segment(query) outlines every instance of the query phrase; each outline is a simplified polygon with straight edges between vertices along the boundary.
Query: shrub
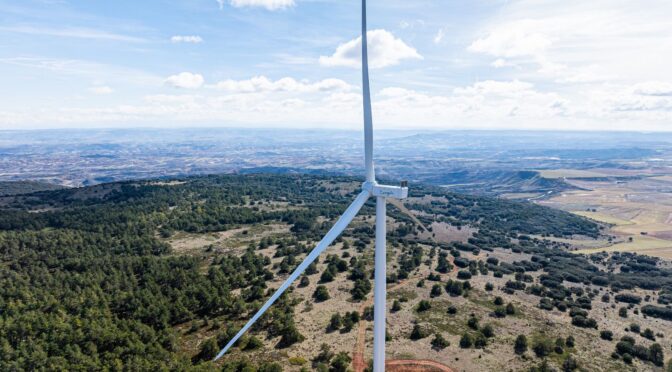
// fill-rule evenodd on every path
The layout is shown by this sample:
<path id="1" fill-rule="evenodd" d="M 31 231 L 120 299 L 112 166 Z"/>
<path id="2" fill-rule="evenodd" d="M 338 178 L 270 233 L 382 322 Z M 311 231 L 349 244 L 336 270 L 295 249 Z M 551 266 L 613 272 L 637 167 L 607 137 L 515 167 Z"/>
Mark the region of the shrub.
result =
<path id="1" fill-rule="evenodd" d="M 620 308 L 619 309 L 619 316 L 623 318 L 627 318 L 628 316 L 627 312 L 627 308 L 623 307 L 622 307 Z"/>
<path id="2" fill-rule="evenodd" d="M 512 303 L 508 303 L 506 307 L 506 314 L 509 315 L 514 315 L 516 312 L 516 310 L 513 304 Z"/>
<path id="3" fill-rule="evenodd" d="M 339 330 L 343 325 L 343 320 L 339 312 L 335 314 L 333 314 L 330 320 L 330 323 L 327 330 L 331 332 Z"/>
<path id="4" fill-rule="evenodd" d="M 479 322 L 477 318 L 473 316 L 471 316 L 468 320 L 467 325 L 471 328 L 475 330 L 478 330 L 479 326 Z"/>
<path id="5" fill-rule="evenodd" d="M 515 353 L 520 355 L 525 353 L 527 351 L 528 345 L 526 336 L 522 335 L 518 335 L 515 341 L 514 348 Z"/>
<path id="6" fill-rule="evenodd" d="M 482 333 L 478 333 L 474 338 L 474 346 L 475 348 L 480 349 L 485 348 L 486 345 L 487 347 L 487 339 Z"/>
<path id="7" fill-rule="evenodd" d="M 604 340 L 612 341 L 613 339 L 613 332 L 608 330 L 605 330 L 600 332 L 600 337 Z"/>
<path id="8" fill-rule="evenodd" d="M 453 315 L 457 314 L 457 309 L 454 305 L 450 305 L 447 310 L 447 313 Z"/>
<path id="9" fill-rule="evenodd" d="M 575 345 L 575 338 L 571 335 L 567 337 L 565 341 L 565 345 L 570 348 L 573 348 Z"/>
<path id="10" fill-rule="evenodd" d="M 416 324 L 413 329 L 410 335 L 410 339 L 413 340 L 417 340 L 425 338 L 428 336 L 428 332 L 421 327 L 417 324 Z"/>
<path id="11" fill-rule="evenodd" d="M 664 364 L 664 354 L 663 349 L 660 344 L 656 343 L 653 343 L 649 348 L 649 360 L 656 365 L 662 367 Z"/>
<path id="12" fill-rule="evenodd" d="M 504 302 L 502 298 L 502 297 L 497 296 L 494 300 L 494 304 L 498 306 L 500 306 L 504 304 Z"/>
<path id="13" fill-rule="evenodd" d="M 486 282 L 485 289 L 487 291 L 493 291 L 494 289 L 494 285 L 492 283 L 488 282 L 487 284 Z"/>
<path id="14" fill-rule="evenodd" d="M 331 364 L 330 372 L 347 372 L 352 360 L 347 352 L 341 352 L 333 358 Z"/>
<path id="15" fill-rule="evenodd" d="M 533 346 L 533 351 L 535 352 L 536 356 L 541 358 L 550 355 L 554 348 L 552 343 L 551 341 L 546 339 L 541 339 L 543 340 L 537 340 Z"/>
<path id="16" fill-rule="evenodd" d="M 255 350 L 260 348 L 263 347 L 263 342 L 258 338 L 254 336 L 253 336 L 249 338 L 245 347 L 244 350 Z"/>
<path id="17" fill-rule="evenodd" d="M 443 290 L 441 285 L 439 284 L 434 284 L 431 290 L 430 297 L 434 298 L 439 296 L 442 294 Z"/>
<path id="18" fill-rule="evenodd" d="M 423 301 L 420 301 L 417 307 L 417 311 L 419 312 L 423 312 L 427 311 L 431 309 L 431 304 L 430 302 L 426 300 L 421 300 Z"/>
<path id="19" fill-rule="evenodd" d="M 467 333 L 465 333 L 460 340 L 460 347 L 465 349 L 468 348 L 472 347 L 474 341 L 472 336 Z"/>
<path id="20" fill-rule="evenodd" d="M 397 312 L 401 310 L 401 303 L 397 300 L 396 299 L 393 303 L 391 310 L 392 313 Z"/>
<path id="21" fill-rule="evenodd" d="M 319 284 L 313 294 L 313 297 L 317 303 L 326 301 L 330 299 L 330 296 L 328 290 L 325 286 Z"/>
<path id="22" fill-rule="evenodd" d="M 449 346 L 450 346 L 450 342 L 445 339 L 441 334 L 437 333 L 434 338 L 431 342 L 432 347 L 436 350 L 442 350 Z"/>
<path id="23" fill-rule="evenodd" d="M 481 331 L 484 336 L 488 338 L 490 338 L 494 337 L 494 329 L 492 325 L 488 324 L 486 324 L 482 329 Z"/>
<path id="24" fill-rule="evenodd" d="M 468 271 L 462 270 L 458 272 L 457 278 L 463 280 L 468 280 L 472 278 L 472 274 Z"/>
<path id="25" fill-rule="evenodd" d="M 574 359 L 571 355 L 567 357 L 563 363 L 562 367 L 564 372 L 569 372 L 577 370 L 579 367 L 578 363 L 575 358 Z"/>
<path id="26" fill-rule="evenodd" d="M 640 304 L 642 299 L 640 298 L 642 297 L 633 294 L 623 293 L 615 295 L 615 300 L 618 302 L 623 302 L 633 304 Z"/>

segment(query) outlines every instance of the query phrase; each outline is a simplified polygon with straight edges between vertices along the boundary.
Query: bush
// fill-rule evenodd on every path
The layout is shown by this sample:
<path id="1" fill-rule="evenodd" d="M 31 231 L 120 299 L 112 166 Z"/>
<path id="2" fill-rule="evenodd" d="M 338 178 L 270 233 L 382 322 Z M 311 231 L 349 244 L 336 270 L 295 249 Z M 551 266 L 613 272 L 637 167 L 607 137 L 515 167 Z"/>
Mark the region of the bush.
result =
<path id="1" fill-rule="evenodd" d="M 575 340 L 573 336 L 571 335 L 567 337 L 565 341 L 565 345 L 570 348 L 573 348 L 575 345 Z"/>
<path id="2" fill-rule="evenodd" d="M 514 348 L 515 353 L 520 355 L 525 353 L 527 351 L 528 345 L 526 336 L 522 335 L 518 335 L 515 341 Z"/>
<path id="3" fill-rule="evenodd" d="M 494 329 L 492 325 L 488 324 L 486 324 L 482 329 L 481 331 L 483 335 L 487 338 L 491 338 L 494 337 Z"/>
<path id="4" fill-rule="evenodd" d="M 401 308 L 401 304 L 398 300 L 394 300 L 391 310 L 391 312 L 395 313 L 396 312 L 400 311 L 402 307 Z"/>
<path id="5" fill-rule="evenodd" d="M 533 350 L 537 357 L 538 357 L 542 358 L 547 356 L 550 355 L 554 348 L 554 347 L 551 341 L 546 339 L 541 339 L 543 340 L 537 340 L 533 346 Z"/>
<path id="6" fill-rule="evenodd" d="M 642 297 L 633 294 L 623 293 L 615 295 L 615 300 L 618 302 L 623 302 L 633 304 L 640 304 L 642 299 L 640 298 Z"/>
<path id="7" fill-rule="evenodd" d="M 194 358 L 196 362 L 209 361 L 215 358 L 220 350 L 216 338 L 210 338 L 203 343 L 199 352 Z"/>
<path id="8" fill-rule="evenodd" d="M 478 333 L 474 338 L 474 346 L 475 348 L 480 349 L 485 348 L 486 345 L 487 347 L 487 339 L 482 333 Z"/>
<path id="9" fill-rule="evenodd" d="M 597 323 L 594 319 L 590 318 L 586 318 L 580 315 L 577 315 L 572 318 L 572 324 L 578 327 L 585 328 L 593 328 L 597 329 Z"/>
<path id="10" fill-rule="evenodd" d="M 441 334 L 437 333 L 431 343 L 433 349 L 438 350 L 442 350 L 449 346 L 450 346 L 450 342 L 445 339 Z"/>
<path id="11" fill-rule="evenodd" d="M 317 303 L 326 301 L 330 299 L 330 296 L 328 290 L 325 286 L 319 284 L 313 294 L 313 297 Z"/>
<path id="12" fill-rule="evenodd" d="M 431 290 L 430 297 L 433 298 L 437 297 L 441 295 L 443 291 L 442 286 L 439 284 L 434 284 Z"/>
<path id="13" fill-rule="evenodd" d="M 450 305 L 447 310 L 447 313 L 451 315 L 453 315 L 457 314 L 457 309 L 454 305 Z"/>
<path id="14" fill-rule="evenodd" d="M 431 304 L 430 302 L 426 300 L 421 300 L 423 301 L 420 301 L 417 307 L 417 312 L 423 312 L 427 311 L 431 309 Z"/>
<path id="15" fill-rule="evenodd" d="M 479 322 L 477 318 L 473 316 L 471 316 L 468 320 L 467 325 L 471 328 L 475 330 L 478 330 L 479 328 Z"/>
<path id="16" fill-rule="evenodd" d="M 328 331 L 331 332 L 339 330 L 343 325 L 343 320 L 339 312 L 335 314 L 333 314 L 330 320 L 330 323 L 328 327 Z"/>
<path id="17" fill-rule="evenodd" d="M 612 341 L 613 339 L 613 332 L 608 330 L 605 330 L 600 332 L 600 336 L 603 340 Z"/>
<path id="18" fill-rule="evenodd" d="M 417 340 L 422 339 L 428 337 L 428 332 L 421 327 L 417 324 L 416 324 L 413 329 L 410 335 L 410 339 L 413 340 Z"/>
<path id="19" fill-rule="evenodd" d="M 656 343 L 653 343 L 649 348 L 649 360 L 656 365 L 662 367 L 664 364 L 664 354 L 663 349 L 660 344 Z"/>
<path id="20" fill-rule="evenodd" d="M 562 368 L 563 368 L 563 372 L 571 372 L 577 370 L 579 367 L 578 362 L 571 355 L 567 357 L 563 363 Z"/>
<path id="21" fill-rule="evenodd" d="M 509 315 L 514 315 L 516 312 L 516 310 L 513 304 L 512 303 L 508 303 L 506 307 L 506 314 Z"/>
<path id="22" fill-rule="evenodd" d="M 465 333 L 460 340 L 460 347 L 464 349 L 472 347 L 474 341 L 472 336 L 470 334 L 466 333 Z"/>
<path id="23" fill-rule="evenodd" d="M 352 360 L 347 352 L 341 352 L 333 358 L 331 363 L 330 372 L 347 372 Z"/>
<path id="24" fill-rule="evenodd" d="M 244 350 L 248 351 L 252 350 L 256 350 L 262 347 L 263 347 L 263 342 L 258 338 L 254 336 L 253 336 L 248 339 L 246 346 L 245 344 L 245 346 Z"/>
<path id="25" fill-rule="evenodd" d="M 494 289 L 494 285 L 492 283 L 488 282 L 487 284 L 486 282 L 485 289 L 487 291 L 493 291 Z"/>
<path id="26" fill-rule="evenodd" d="M 498 306 L 500 306 L 504 304 L 504 302 L 502 298 L 502 297 L 497 296 L 494 300 L 494 304 Z"/>
<path id="27" fill-rule="evenodd" d="M 468 280 L 472 278 L 472 274 L 468 271 L 462 270 L 458 272 L 457 278 L 463 280 Z"/>
<path id="28" fill-rule="evenodd" d="M 354 301 L 361 301 L 366 299 L 367 294 L 371 291 L 372 287 L 371 282 L 367 279 L 357 279 L 351 292 Z"/>

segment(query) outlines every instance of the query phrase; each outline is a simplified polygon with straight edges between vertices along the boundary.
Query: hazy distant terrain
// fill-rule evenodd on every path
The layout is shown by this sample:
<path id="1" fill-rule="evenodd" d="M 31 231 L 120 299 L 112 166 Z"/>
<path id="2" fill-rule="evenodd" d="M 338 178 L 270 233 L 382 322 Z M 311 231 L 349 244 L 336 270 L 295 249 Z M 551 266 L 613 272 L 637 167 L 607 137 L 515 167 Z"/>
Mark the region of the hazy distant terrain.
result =
<path id="1" fill-rule="evenodd" d="M 130 179 L 237 172 L 306 173 L 336 173 L 350 175 L 361 175 L 361 135 L 360 131 L 221 129 L 173 129 L 14 131 L 0 132 L 0 181 L 37 180 L 68 186 L 78 186 Z M 608 171 L 597 174 L 597 178 L 613 176 L 608 170 L 616 169 L 624 173 L 623 177 L 636 176 L 643 171 L 665 175 L 672 165 L 672 134 L 618 133 L 459 131 L 436 132 L 382 131 L 377 133 L 376 162 L 379 174 L 383 177 L 408 180 L 446 186 L 455 191 L 536 198 L 548 193 L 576 188 L 557 174 L 538 172 L 562 169 L 585 171 L 598 168 Z"/>
<path id="2" fill-rule="evenodd" d="M 376 138 L 376 166 L 379 177 L 393 182 L 404 179 L 420 184 L 433 184 L 455 192 L 531 201 L 578 214 L 609 225 L 612 239 L 599 242 L 568 241 L 572 249 L 585 250 L 635 251 L 668 259 L 672 256 L 672 134 L 652 133 L 483 131 L 451 131 L 437 132 L 381 131 Z M 77 187 L 126 180 L 234 173 L 306 174 L 321 175 L 362 175 L 362 140 L 359 131 L 242 129 L 219 128 L 215 129 L 175 129 L 4 131 L 0 137 L 0 182 L 6 182 L 0 188 L 15 193 L 24 193 L 58 186 Z M 34 182 L 29 185 L 15 182 Z"/>

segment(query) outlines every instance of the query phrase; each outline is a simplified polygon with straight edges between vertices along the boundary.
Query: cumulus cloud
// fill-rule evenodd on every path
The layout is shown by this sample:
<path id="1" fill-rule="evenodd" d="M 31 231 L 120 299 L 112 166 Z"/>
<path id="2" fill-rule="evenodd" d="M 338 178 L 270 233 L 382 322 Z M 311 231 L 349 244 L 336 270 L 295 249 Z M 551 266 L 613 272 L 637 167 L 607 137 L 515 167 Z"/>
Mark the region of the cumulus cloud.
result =
<path id="1" fill-rule="evenodd" d="M 107 86 L 94 86 L 89 89 L 90 92 L 97 95 L 108 95 L 113 93 L 114 91 L 111 87 Z"/>
<path id="2" fill-rule="evenodd" d="M 196 44 L 204 42 L 203 41 L 203 40 L 200 36 L 194 35 L 177 35 L 172 37 L 171 38 L 171 42 L 174 43 L 192 43 Z"/>
<path id="3" fill-rule="evenodd" d="M 246 80 L 228 80 L 222 81 L 216 84 L 217 89 L 233 92 L 251 93 L 264 92 L 283 92 L 306 93 L 333 91 L 346 91 L 352 88 L 349 84 L 342 80 L 338 79 L 326 79 L 314 82 L 304 81 L 299 81 L 293 78 L 287 77 L 274 81 L 264 76 L 259 76 Z"/>
<path id="4" fill-rule="evenodd" d="M 368 31 L 369 55 L 370 68 L 381 68 L 398 64 L 403 60 L 410 59 L 414 59 L 418 60 L 423 58 L 416 49 L 410 46 L 400 39 L 395 37 L 392 33 L 382 29 Z M 332 56 L 321 56 L 319 60 L 320 64 L 327 66 L 343 66 L 357 68 L 361 66 L 361 55 L 362 41 L 361 36 L 355 39 L 338 46 L 336 50 Z"/>
<path id="5" fill-rule="evenodd" d="M 168 77 L 165 81 L 165 84 L 176 88 L 191 89 L 196 89 L 201 87 L 204 83 L 204 79 L 202 75 L 188 72 L 182 72 L 182 73 Z"/>
<path id="6" fill-rule="evenodd" d="M 540 32 L 536 32 L 535 28 L 537 21 L 531 20 L 523 20 L 509 23 L 504 27 L 498 27 L 491 31 L 485 36 L 476 40 L 469 46 L 468 50 L 472 52 L 488 54 L 497 57 L 512 57 L 535 56 L 549 48 L 553 44 L 548 36 Z"/>
<path id="7" fill-rule="evenodd" d="M 285 9 L 296 5 L 294 0 L 230 0 L 230 4 L 234 7 L 262 7 L 268 10 L 274 11 L 275 10 Z M 217 0 L 220 6 L 220 9 L 222 9 L 224 5 L 224 0 Z"/>

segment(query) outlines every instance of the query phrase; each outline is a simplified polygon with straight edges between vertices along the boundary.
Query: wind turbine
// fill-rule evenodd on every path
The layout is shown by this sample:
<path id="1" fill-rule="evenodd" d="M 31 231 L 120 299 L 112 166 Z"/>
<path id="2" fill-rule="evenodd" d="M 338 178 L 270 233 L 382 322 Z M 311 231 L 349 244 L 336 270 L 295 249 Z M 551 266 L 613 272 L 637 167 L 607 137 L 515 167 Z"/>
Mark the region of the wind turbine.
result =
<path id="1" fill-rule="evenodd" d="M 315 248 L 280 287 L 225 347 L 220 352 L 214 360 L 220 359 L 239 339 L 277 300 L 299 277 L 334 241 L 347 227 L 371 196 L 376 198 L 375 263 L 374 294 L 374 372 L 383 372 L 385 368 L 386 304 L 386 204 L 388 198 L 399 199 L 405 199 L 408 195 L 408 188 L 406 183 L 402 182 L 401 186 L 390 186 L 378 184 L 376 180 L 373 159 L 373 125 L 369 78 L 366 4 L 366 0 L 362 0 L 362 66 L 365 155 L 365 164 L 366 180 L 362 185 L 362 191 Z"/>

